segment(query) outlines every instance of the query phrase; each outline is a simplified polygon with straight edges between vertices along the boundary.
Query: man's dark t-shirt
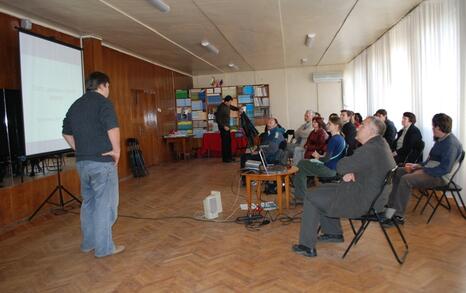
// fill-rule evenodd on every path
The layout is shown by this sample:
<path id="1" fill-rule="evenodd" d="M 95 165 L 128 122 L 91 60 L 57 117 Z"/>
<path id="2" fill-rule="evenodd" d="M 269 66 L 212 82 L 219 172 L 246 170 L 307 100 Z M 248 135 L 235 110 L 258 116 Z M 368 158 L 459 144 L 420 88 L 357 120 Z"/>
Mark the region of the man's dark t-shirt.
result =
<path id="1" fill-rule="evenodd" d="M 111 151 L 112 147 L 107 131 L 114 128 L 118 127 L 118 122 L 114 107 L 111 101 L 95 91 L 89 91 L 73 103 L 69 109 L 63 122 L 63 128 L 62 133 L 68 135 L 73 135 L 76 149 L 76 161 L 82 161 L 87 160 L 101 162 L 110 162 L 113 160 L 111 156 L 102 156 L 103 153 Z"/>

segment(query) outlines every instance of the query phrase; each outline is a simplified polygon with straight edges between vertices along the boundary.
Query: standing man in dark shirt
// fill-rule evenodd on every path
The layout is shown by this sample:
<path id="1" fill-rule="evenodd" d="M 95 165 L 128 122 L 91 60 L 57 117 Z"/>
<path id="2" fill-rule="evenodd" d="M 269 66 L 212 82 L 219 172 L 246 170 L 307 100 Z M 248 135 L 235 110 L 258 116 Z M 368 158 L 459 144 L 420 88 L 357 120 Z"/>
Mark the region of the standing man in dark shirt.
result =
<path id="1" fill-rule="evenodd" d="M 232 156 L 231 147 L 230 124 L 230 110 L 237 111 L 241 110 L 237 107 L 231 105 L 232 97 L 229 95 L 227 95 L 222 103 L 218 106 L 216 114 L 216 120 L 220 132 L 222 145 L 222 158 L 223 162 L 234 162 L 234 158 Z"/>
<path id="2" fill-rule="evenodd" d="M 351 121 L 354 114 L 352 111 L 348 110 L 341 110 L 340 113 L 340 118 L 343 123 L 343 126 L 341 130 L 344 135 L 345 141 L 348 146 L 347 156 L 348 154 L 348 156 L 352 155 L 354 151 L 357 147 L 358 143 L 356 139 L 356 127 Z"/>
<path id="3" fill-rule="evenodd" d="M 384 137 L 389 145 L 390 146 L 392 146 L 395 140 L 397 132 L 397 130 L 394 124 L 391 120 L 388 119 L 387 115 L 387 111 L 384 109 L 378 109 L 374 115 L 375 116 L 379 118 L 384 122 L 386 126 L 386 130 L 384 134 Z"/>
<path id="4" fill-rule="evenodd" d="M 107 98 L 109 94 L 109 79 L 106 74 L 99 72 L 93 72 L 86 82 L 86 93 L 71 105 L 63 122 L 63 136 L 76 153 L 77 168 L 80 178 L 83 201 L 81 208 L 81 229 L 83 238 L 80 249 L 85 253 L 94 251 L 96 257 L 102 257 L 119 253 L 124 250 L 125 246 L 116 246 L 112 239 L 112 227 L 117 218 L 117 211 L 119 199 L 117 166 L 120 156 L 120 132 L 116 115 L 113 105 Z"/>

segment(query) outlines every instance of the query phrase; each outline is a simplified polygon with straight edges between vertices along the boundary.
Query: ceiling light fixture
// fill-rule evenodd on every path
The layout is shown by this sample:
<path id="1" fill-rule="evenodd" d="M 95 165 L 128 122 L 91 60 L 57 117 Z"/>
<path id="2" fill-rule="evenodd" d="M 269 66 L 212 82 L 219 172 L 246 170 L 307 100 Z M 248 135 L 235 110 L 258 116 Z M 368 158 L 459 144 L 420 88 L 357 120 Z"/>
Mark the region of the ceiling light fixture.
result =
<path id="1" fill-rule="evenodd" d="M 313 46 L 316 35 L 315 33 L 310 33 L 306 35 L 305 41 L 305 45 L 310 48 Z"/>
<path id="2" fill-rule="evenodd" d="M 150 3 L 163 13 L 168 13 L 170 10 L 170 6 L 166 4 L 163 0 L 149 0 Z"/>
<path id="3" fill-rule="evenodd" d="M 233 63 L 229 63 L 228 66 L 230 68 L 237 70 L 239 70 L 239 67 Z"/>
<path id="4" fill-rule="evenodd" d="M 308 62 L 308 59 L 306 58 L 301 58 L 300 62 L 302 63 L 300 64 L 304 64 Z"/>
<path id="5" fill-rule="evenodd" d="M 215 54 L 219 54 L 219 49 L 217 48 L 208 41 L 206 40 L 205 40 L 201 42 L 201 45 L 205 48 L 211 52 Z"/>

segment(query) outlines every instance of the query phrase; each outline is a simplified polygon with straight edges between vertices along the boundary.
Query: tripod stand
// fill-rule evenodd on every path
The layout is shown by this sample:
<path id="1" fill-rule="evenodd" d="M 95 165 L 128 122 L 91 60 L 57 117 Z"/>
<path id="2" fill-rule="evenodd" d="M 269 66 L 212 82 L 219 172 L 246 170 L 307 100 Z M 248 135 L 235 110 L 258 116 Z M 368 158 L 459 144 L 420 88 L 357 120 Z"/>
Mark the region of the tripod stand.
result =
<path id="1" fill-rule="evenodd" d="M 34 212 L 28 219 L 30 222 L 33 218 L 46 203 L 47 203 L 60 207 L 61 210 L 64 210 L 65 205 L 73 201 L 78 201 L 76 202 L 83 203 L 74 195 L 63 186 L 61 182 L 61 161 L 62 155 L 55 155 L 57 170 L 57 185 L 55 188 L 49 195 Z M 53 197 L 58 190 L 59 198 L 59 203 L 50 202 L 49 200 Z M 64 199 L 63 195 L 63 191 L 67 193 L 71 198 L 71 199 L 65 202 Z"/>

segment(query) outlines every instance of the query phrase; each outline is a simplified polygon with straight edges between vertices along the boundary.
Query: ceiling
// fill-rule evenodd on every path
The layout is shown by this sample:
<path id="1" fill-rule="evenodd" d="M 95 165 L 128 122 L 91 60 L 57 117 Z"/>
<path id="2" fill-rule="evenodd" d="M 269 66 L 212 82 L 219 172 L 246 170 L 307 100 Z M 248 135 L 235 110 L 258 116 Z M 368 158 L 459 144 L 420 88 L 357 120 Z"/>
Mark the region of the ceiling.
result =
<path id="1" fill-rule="evenodd" d="M 102 39 L 104 43 L 190 75 L 211 74 L 222 72 L 262 70 L 301 66 L 343 64 L 351 60 L 423 0 L 164 0 L 170 7 L 170 12 L 165 14 L 158 10 L 147 0 L 0 0 L 0 10 L 18 14 L 74 33 L 80 36 L 92 35 Z M 211 53 L 199 44 L 203 40 L 207 40 L 220 50 L 219 54 Z M 310 48 L 304 45 L 305 37 L 308 33 L 316 33 L 314 45 Z M 235 64 L 238 68 L 228 68 L 229 63 Z M 307 63 L 301 64 L 301 58 L 307 58 Z"/>

